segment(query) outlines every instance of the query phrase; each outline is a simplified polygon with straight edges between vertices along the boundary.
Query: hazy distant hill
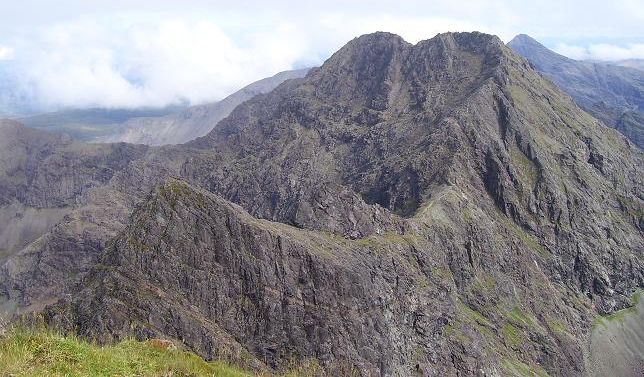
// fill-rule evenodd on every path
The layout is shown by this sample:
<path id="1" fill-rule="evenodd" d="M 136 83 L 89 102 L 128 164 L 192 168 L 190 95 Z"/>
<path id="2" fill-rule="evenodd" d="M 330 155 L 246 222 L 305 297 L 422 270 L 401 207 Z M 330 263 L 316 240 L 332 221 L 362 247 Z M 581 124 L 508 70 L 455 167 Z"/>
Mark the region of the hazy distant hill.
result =
<path id="1" fill-rule="evenodd" d="M 553 52 L 529 36 L 521 34 L 508 43 L 510 47 L 528 59 L 538 71 L 548 76 L 573 98 L 582 108 L 601 120 L 608 125 L 619 130 L 639 147 L 644 147 L 644 72 L 633 68 L 623 67 L 610 64 L 574 60 Z"/>
<path id="2" fill-rule="evenodd" d="M 625 59 L 627 60 L 623 60 L 612 62 L 610 63 L 613 64 L 620 66 L 633 68 L 641 70 L 644 70 L 644 59 Z"/>
<path id="3" fill-rule="evenodd" d="M 247 86 L 218 102 L 190 107 L 181 112 L 161 117 L 134 118 L 129 120 L 119 127 L 116 133 L 100 138 L 104 142 L 114 142 L 119 141 L 150 145 L 179 144 L 205 135 L 221 120 L 227 116 L 240 104 L 257 95 L 269 92 L 288 79 L 304 77 L 310 68 L 302 69 L 282 72 L 270 77 L 255 82 Z"/>
<path id="4" fill-rule="evenodd" d="M 204 135 L 233 110 L 236 106 L 258 94 L 267 93 L 287 79 L 303 77 L 309 69 L 303 69 L 281 72 L 271 77 L 260 80 L 247 86 L 218 102 L 189 107 L 178 105 L 169 106 L 162 108 L 112 109 L 97 108 L 85 109 L 71 109 L 26 116 L 16 116 L 16 112 L 26 111 L 24 106 L 17 108 L 18 99 L 11 97 L 19 94 L 6 92 L 1 98 L 6 106 L 0 108 L 0 118 L 12 118 L 31 128 L 63 133 L 82 141 L 115 142 L 120 141 L 151 145 L 176 144 L 185 142 Z"/>
<path id="5" fill-rule="evenodd" d="M 114 134 L 118 130 L 122 123 L 132 118 L 143 117 L 156 117 L 178 112 L 186 108 L 180 105 L 160 108 L 124 109 L 104 109 L 100 108 L 84 109 L 71 109 L 29 116 L 17 119 L 22 123 L 28 127 L 40 129 L 49 131 L 65 133 L 79 140 L 88 141 L 94 141 L 96 138 Z"/>
<path id="6" fill-rule="evenodd" d="M 597 316 L 616 312 L 607 321 L 630 314 L 618 311 L 636 303 L 631 296 L 644 282 L 643 151 L 581 109 L 567 95 L 495 36 L 478 33 L 444 33 L 413 45 L 390 33 L 374 33 L 352 40 L 304 78 L 286 81 L 270 92 L 243 102 L 204 137 L 185 144 L 157 147 L 124 143 L 90 144 L 0 121 L 0 205 L 8 216 L 0 218 L 0 229 L 23 213 L 33 218 L 46 209 L 61 209 L 34 228 L 19 227 L 27 236 L 6 238 L 5 261 L 0 264 L 0 305 L 9 313 L 37 312 L 46 322 L 97 342 L 131 337 L 168 339 L 209 359 L 236 358 L 260 370 L 279 371 L 297 362 L 315 361 L 331 375 L 394 376 L 579 376 L 592 375 L 586 353 Z M 621 370 L 610 368 L 613 375 L 628 375 L 625 370 L 641 371 L 642 363 L 626 346 L 616 347 Z M 592 338 L 621 344 L 610 325 L 605 333 Z M 614 343 L 605 342 L 596 349 L 600 356 Z M 641 339 L 641 326 L 634 326 L 635 335 Z"/>

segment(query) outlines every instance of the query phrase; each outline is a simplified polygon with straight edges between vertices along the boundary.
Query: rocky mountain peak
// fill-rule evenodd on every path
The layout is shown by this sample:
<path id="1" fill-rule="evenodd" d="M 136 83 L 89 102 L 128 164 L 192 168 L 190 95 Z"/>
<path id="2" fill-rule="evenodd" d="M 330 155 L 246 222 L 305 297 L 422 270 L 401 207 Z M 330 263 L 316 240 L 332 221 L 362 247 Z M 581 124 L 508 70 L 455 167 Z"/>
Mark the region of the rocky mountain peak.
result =
<path id="1" fill-rule="evenodd" d="M 509 51 L 498 37 L 481 33 L 444 33 L 413 45 L 405 41 L 399 36 L 389 33 L 379 32 L 362 36 L 351 41 L 325 62 L 321 68 L 313 72 L 310 82 L 319 97 L 330 97 L 356 104 L 364 104 L 374 110 L 383 110 L 389 107 L 399 107 L 396 102 L 406 101 L 405 97 L 415 97 L 440 82 L 472 78 L 484 70 L 488 71 L 498 64 Z"/>
<path id="2" fill-rule="evenodd" d="M 518 34 L 508 43 L 512 44 L 516 44 L 517 45 L 521 44 L 525 45 L 542 46 L 540 43 L 533 38 L 526 34 Z"/>
<path id="3" fill-rule="evenodd" d="M 508 46 L 538 66 L 546 65 L 548 66 L 552 66 L 571 63 L 574 61 L 549 49 L 531 37 L 525 34 L 519 34 L 512 39 L 508 44 Z"/>
<path id="4" fill-rule="evenodd" d="M 0 292 L 21 305 L 59 301 L 45 311 L 50 322 L 102 340 L 128 335 L 177 338 L 207 358 L 244 349 L 256 361 L 263 360 L 271 367 L 284 366 L 290 358 L 319 360 L 333 375 L 346 375 L 335 368 L 345 364 L 365 375 L 501 375 L 529 369 L 533 374 L 580 375 L 584 372 L 583 344 L 594 315 L 625 307 L 633 290 L 642 283 L 642 153 L 575 105 L 570 98 L 492 36 L 479 33 L 445 33 L 412 46 L 393 34 L 377 33 L 355 39 L 304 78 L 283 83 L 273 91 L 244 102 L 205 137 L 189 144 L 107 155 L 105 172 L 88 191 L 73 190 L 88 178 L 71 179 L 66 193 L 81 198 L 71 214 L 38 244 L 18 253 L 0 271 Z M 89 154 L 62 154 L 58 161 L 35 162 L 39 165 L 67 166 L 70 157 L 94 176 L 98 160 Z M 80 283 L 72 289 L 58 283 L 65 276 L 77 275 Z M 49 177 L 50 170 L 37 170 L 27 178 L 35 181 Z M 69 299 L 58 299 L 71 290 Z"/>

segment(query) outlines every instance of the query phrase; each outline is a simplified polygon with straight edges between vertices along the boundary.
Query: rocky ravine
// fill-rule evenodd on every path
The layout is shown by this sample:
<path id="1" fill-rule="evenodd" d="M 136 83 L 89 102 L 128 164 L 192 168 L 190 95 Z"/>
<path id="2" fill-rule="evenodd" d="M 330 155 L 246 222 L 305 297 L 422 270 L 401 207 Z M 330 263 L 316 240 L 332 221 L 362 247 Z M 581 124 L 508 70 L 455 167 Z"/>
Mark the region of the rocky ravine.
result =
<path id="1" fill-rule="evenodd" d="M 495 37 L 478 33 L 447 33 L 412 46 L 395 35 L 380 32 L 355 39 L 304 78 L 290 81 L 241 105 L 206 136 L 186 145 L 149 149 L 114 172 L 107 181 L 76 192 L 72 212 L 39 239 L 12 256 L 0 270 L 0 290 L 21 311 L 39 309 L 51 324 L 105 341 L 131 334 L 171 338 L 207 357 L 229 356 L 258 368 L 279 368 L 294 360 L 318 359 L 332 375 L 354 369 L 365 375 L 487 375 L 533 373 L 570 376 L 591 374 L 584 360 L 594 316 L 628 306 L 630 293 L 644 285 L 642 254 L 642 152 L 615 131 L 600 124 Z M 27 169 L 25 177 L 8 174 L 14 180 L 40 178 L 41 170 Z M 65 276 L 72 276 L 81 283 L 72 287 Z"/>

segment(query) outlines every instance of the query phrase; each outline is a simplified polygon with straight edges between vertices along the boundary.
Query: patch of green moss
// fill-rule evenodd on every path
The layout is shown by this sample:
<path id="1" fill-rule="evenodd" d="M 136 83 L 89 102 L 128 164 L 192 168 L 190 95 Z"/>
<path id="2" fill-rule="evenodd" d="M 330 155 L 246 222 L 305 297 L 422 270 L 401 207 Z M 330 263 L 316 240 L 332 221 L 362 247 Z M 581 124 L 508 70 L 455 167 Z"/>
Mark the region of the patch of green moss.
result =
<path id="1" fill-rule="evenodd" d="M 441 267 L 435 267 L 431 269 L 431 274 L 438 277 L 442 280 L 447 280 L 452 279 L 453 275 L 450 269 Z"/>
<path id="2" fill-rule="evenodd" d="M 477 311 L 471 308 L 465 304 L 459 301 L 457 305 L 457 310 L 458 308 L 459 313 L 463 314 L 466 318 L 479 324 L 485 326 L 489 327 L 493 327 L 493 325 L 484 315 Z"/>
<path id="3" fill-rule="evenodd" d="M 137 250 L 146 251 L 150 251 L 151 247 L 141 242 L 139 239 L 132 235 L 129 235 L 127 239 L 128 244 L 133 248 Z"/>
<path id="4" fill-rule="evenodd" d="M 503 336 L 505 341 L 510 347 L 515 348 L 523 344 L 525 342 L 523 331 L 511 324 L 505 324 L 502 330 Z"/>
<path id="5" fill-rule="evenodd" d="M 522 312 L 521 308 L 517 306 L 515 306 L 508 314 L 508 318 L 509 318 L 516 323 L 528 326 L 533 326 L 536 322 L 526 314 Z"/>
<path id="6" fill-rule="evenodd" d="M 426 288 L 430 286 L 431 285 L 429 280 L 426 276 L 422 275 L 420 275 L 417 279 L 416 281 L 419 287 L 422 288 Z"/>
<path id="7" fill-rule="evenodd" d="M 509 149 L 511 161 L 519 168 L 519 173 L 527 182 L 531 188 L 534 187 L 537 182 L 539 174 L 537 167 L 534 162 L 527 157 L 522 151 L 515 147 Z"/>
<path id="8" fill-rule="evenodd" d="M 574 304 L 577 306 L 589 308 L 591 305 L 590 300 L 585 294 L 581 293 L 578 294 L 571 297 L 571 298 Z"/>
<path id="9" fill-rule="evenodd" d="M 484 293 L 489 291 L 494 288 L 495 284 L 495 280 L 493 276 L 489 273 L 485 272 L 482 272 L 476 276 L 472 284 L 473 289 L 478 292 Z"/>
<path id="10" fill-rule="evenodd" d="M 562 321 L 558 320 L 547 320 L 546 322 L 551 330 L 558 334 L 564 334 L 568 332 L 568 330 L 566 326 Z"/>
<path id="11" fill-rule="evenodd" d="M 550 253 L 530 235 L 522 228 L 506 216 L 502 214 L 499 214 L 499 217 L 503 224 L 519 238 L 528 246 L 544 258 L 550 258 Z"/>
<path id="12" fill-rule="evenodd" d="M 463 218 L 466 222 L 467 220 L 468 222 L 473 220 L 473 216 L 472 211 L 468 208 L 464 208 L 462 212 Z"/>
<path id="13" fill-rule="evenodd" d="M 526 364 L 516 359 L 506 359 L 502 361 L 502 366 L 506 373 L 511 376 L 524 376 L 535 377 L 533 376 L 546 377 L 550 375 L 539 366 L 533 367 Z"/>
<path id="14" fill-rule="evenodd" d="M 449 324 L 444 327 L 444 332 L 447 337 L 450 338 L 457 340 L 462 343 L 466 343 L 470 341 L 470 340 L 463 332 L 460 326 L 460 324 Z"/>

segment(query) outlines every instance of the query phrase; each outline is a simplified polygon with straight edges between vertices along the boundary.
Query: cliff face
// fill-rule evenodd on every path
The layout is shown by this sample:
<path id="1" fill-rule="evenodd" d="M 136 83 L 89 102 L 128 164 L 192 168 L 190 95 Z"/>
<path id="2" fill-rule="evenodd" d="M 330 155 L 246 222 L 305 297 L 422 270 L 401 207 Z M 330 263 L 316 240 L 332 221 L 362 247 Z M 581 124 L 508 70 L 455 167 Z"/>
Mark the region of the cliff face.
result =
<path id="1" fill-rule="evenodd" d="M 131 211 L 117 199 L 118 193 L 105 190 L 106 195 L 92 196 L 95 191 L 106 186 L 118 171 L 122 170 L 131 162 L 144 156 L 147 147 L 123 144 L 93 145 L 77 142 L 66 136 L 30 129 L 15 122 L 0 120 L 0 263 L 0 284 L 2 295 L 0 299 L 0 318 L 9 315 L 18 307 L 33 305 L 40 307 L 54 299 L 68 286 L 73 285 L 79 275 L 95 263 L 95 259 L 102 249 L 104 240 L 115 235 L 115 229 L 123 227 L 117 220 L 127 217 Z"/>
<path id="2" fill-rule="evenodd" d="M 644 284 L 642 221 L 642 153 L 622 136 L 600 124 L 495 37 L 477 33 L 447 33 L 412 46 L 391 33 L 378 33 L 356 38 L 303 79 L 284 84 L 241 105 L 206 136 L 188 144 L 151 150 L 114 173 L 106 183 L 79 195 L 72 214 L 56 226 L 67 234 L 63 245 L 52 231 L 9 260 L 1 271 L 5 295 L 22 307 L 39 302 L 57 302 L 43 311 L 49 322 L 104 341 L 130 334 L 176 338 L 206 357 L 225 356 L 243 359 L 257 367 L 281 367 L 290 360 L 317 359 L 333 373 L 355 368 L 363 374 L 408 375 L 415 371 L 431 375 L 516 373 L 527 370 L 558 375 L 583 375 L 585 343 L 594 316 L 628 306 L 631 292 Z M 56 273 L 78 274 L 81 284 L 53 291 L 8 267 L 19 262 L 31 275 L 52 273 L 25 257 L 31 253 L 57 261 L 48 265 Z M 94 224 L 110 223 L 110 232 L 79 232 L 73 221 L 89 210 Z M 80 268 L 72 263 L 74 253 L 93 256 Z M 84 252 L 91 243 L 97 252 Z"/>

